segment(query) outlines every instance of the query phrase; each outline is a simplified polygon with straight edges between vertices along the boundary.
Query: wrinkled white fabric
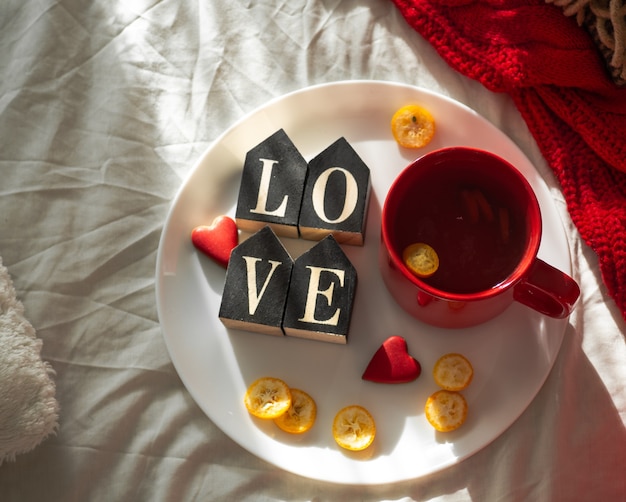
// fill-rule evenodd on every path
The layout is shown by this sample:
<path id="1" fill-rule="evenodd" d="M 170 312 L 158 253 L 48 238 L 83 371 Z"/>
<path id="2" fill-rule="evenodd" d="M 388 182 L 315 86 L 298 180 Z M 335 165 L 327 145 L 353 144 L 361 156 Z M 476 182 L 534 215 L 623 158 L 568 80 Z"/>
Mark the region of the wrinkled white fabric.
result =
<path id="1" fill-rule="evenodd" d="M 604 291 L 594 254 L 584 245 L 568 217 L 560 191 L 515 108 L 506 96 L 493 94 L 449 69 L 428 44 L 409 28 L 388 0 L 206 0 L 152 0 L 93 2 L 74 0 L 3 0 L 0 9 L 0 253 L 35 329 L 43 342 L 42 356 L 56 372 L 57 397 L 61 406 L 59 431 L 31 452 L 0 466 L 0 498 L 4 501 L 43 500 L 229 501 L 368 500 L 506 501 L 617 500 L 626 493 L 623 471 L 626 464 L 626 324 Z M 518 420 L 494 442 L 460 464 L 420 479 L 385 486 L 361 487 L 329 485 L 284 472 L 250 454 L 223 434 L 203 413 L 184 388 L 170 360 L 159 326 L 155 302 L 155 262 L 161 229 L 174 196 L 201 153 L 236 120 L 275 97 L 314 84 L 348 79 L 394 80 L 423 87 L 464 102 L 500 128 L 528 155 L 548 184 L 567 231 L 576 278 L 582 286 L 582 299 L 571 319 L 555 367 L 536 398 Z"/>

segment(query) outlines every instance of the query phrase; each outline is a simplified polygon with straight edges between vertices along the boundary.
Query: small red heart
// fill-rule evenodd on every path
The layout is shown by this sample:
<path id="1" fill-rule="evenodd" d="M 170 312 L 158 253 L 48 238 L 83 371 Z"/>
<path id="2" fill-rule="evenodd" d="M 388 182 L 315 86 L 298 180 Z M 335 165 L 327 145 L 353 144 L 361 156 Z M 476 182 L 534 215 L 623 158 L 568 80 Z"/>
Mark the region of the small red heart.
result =
<path id="1" fill-rule="evenodd" d="M 421 366 L 417 360 L 408 354 L 407 345 L 405 339 L 399 336 L 390 336 L 375 353 L 362 376 L 362 379 L 380 383 L 406 383 L 414 380 L 418 378 L 421 372 Z"/>
<path id="2" fill-rule="evenodd" d="M 191 234 L 192 243 L 197 249 L 212 259 L 226 269 L 232 249 L 238 245 L 238 229 L 235 221 L 227 216 L 223 215 L 216 217 L 210 226 L 205 225 L 194 228 Z"/>

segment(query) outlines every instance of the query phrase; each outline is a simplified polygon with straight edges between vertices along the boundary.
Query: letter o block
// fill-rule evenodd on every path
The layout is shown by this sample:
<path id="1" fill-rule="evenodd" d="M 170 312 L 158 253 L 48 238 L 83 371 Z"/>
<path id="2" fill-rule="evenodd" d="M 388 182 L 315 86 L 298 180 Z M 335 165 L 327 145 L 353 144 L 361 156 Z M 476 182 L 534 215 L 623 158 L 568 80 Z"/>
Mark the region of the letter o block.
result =
<path id="1" fill-rule="evenodd" d="M 342 244 L 363 245 L 370 190 L 370 172 L 367 166 L 344 138 L 340 138 L 310 161 L 302 202 L 299 221 L 300 236 L 305 239 L 320 240 L 331 234 Z"/>

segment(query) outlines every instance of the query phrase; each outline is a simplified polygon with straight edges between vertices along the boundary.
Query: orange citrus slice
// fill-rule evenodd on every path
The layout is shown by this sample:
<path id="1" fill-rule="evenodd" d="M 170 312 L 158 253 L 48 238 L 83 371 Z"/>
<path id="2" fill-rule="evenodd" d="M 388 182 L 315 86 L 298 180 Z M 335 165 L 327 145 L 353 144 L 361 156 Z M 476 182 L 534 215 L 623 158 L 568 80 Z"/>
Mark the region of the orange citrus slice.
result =
<path id="1" fill-rule="evenodd" d="M 406 266 L 416 275 L 424 278 L 432 276 L 437 270 L 439 266 L 439 258 L 435 250 L 430 245 L 423 243 L 412 243 L 403 250 L 403 260 Z"/>
<path id="2" fill-rule="evenodd" d="M 427 420 L 437 431 L 444 432 L 448 432 L 456 429 L 464 423 L 467 417 L 468 408 L 467 403 L 463 396 L 458 392 L 444 390 L 440 390 L 428 397 L 425 407 L 425 415 Z"/>
<path id="3" fill-rule="evenodd" d="M 435 131 L 435 122 L 429 111 L 418 105 L 413 104 L 402 107 L 396 111 L 391 120 L 391 130 L 394 138 L 400 146 L 407 148 L 420 148 L 428 144 L 434 135 Z"/>
<path id="4" fill-rule="evenodd" d="M 473 376 L 473 368 L 470 362 L 463 355 L 455 353 L 451 353 L 443 356 L 438 359 L 434 366 L 433 375 L 435 382 L 443 389 L 451 391 L 459 391 L 464 389 L 471 383 Z"/>
<path id="5" fill-rule="evenodd" d="M 247 389 L 244 399 L 244 403 L 249 413 L 259 418 L 268 419 L 275 419 L 288 411 L 291 405 L 292 399 L 291 392 L 287 384 L 278 378 L 268 377 L 262 377 L 253 382 Z"/>
<path id="6" fill-rule="evenodd" d="M 299 389 L 290 389 L 291 393 L 291 405 L 287 412 L 274 419 L 274 421 L 279 428 L 286 432 L 296 434 L 304 433 L 312 427 L 316 419 L 317 409 L 316 404 L 309 394 Z"/>
<path id="7" fill-rule="evenodd" d="M 376 427 L 375 422 L 371 414 L 364 407 L 357 405 L 350 405 L 340 410 L 335 417 L 332 426 L 332 433 L 335 440 L 339 446 L 348 450 L 355 451 L 365 450 L 373 441 L 376 433 Z"/>

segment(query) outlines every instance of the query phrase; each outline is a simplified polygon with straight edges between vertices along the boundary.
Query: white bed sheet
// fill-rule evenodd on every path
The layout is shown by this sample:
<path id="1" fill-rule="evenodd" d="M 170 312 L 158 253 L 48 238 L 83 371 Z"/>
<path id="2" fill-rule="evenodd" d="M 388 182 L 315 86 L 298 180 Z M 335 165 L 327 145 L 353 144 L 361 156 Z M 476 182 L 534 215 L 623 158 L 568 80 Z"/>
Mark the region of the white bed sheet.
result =
<path id="1" fill-rule="evenodd" d="M 453 72 L 401 17 L 388 0 L 194 1 L 187 0 L 86 2 L 75 0 L 4 0 L 0 6 L 0 252 L 28 315 L 44 343 L 42 355 L 54 367 L 61 412 L 59 433 L 31 452 L 0 466 L 0 499 L 4 501 L 191 500 L 449 500 L 618 500 L 626 495 L 626 324 L 603 287 L 595 254 L 582 242 L 569 217 L 560 191 L 512 102 Z M 161 333 L 155 305 L 155 260 L 161 230 L 172 199 L 194 163 L 213 140 L 243 115 L 275 97 L 314 84 L 351 79 L 374 79 L 409 83 L 447 95 L 470 106 L 508 134 L 532 160 L 548 184 L 567 231 L 576 279 L 581 283 L 582 299 L 569 324 L 562 348 L 547 382 L 525 413 L 501 436 L 475 455 L 453 467 L 423 478 L 386 486 L 356 487 L 325 484 L 284 472 L 251 455 L 223 434 L 201 411 L 184 388 L 170 360 Z"/>

